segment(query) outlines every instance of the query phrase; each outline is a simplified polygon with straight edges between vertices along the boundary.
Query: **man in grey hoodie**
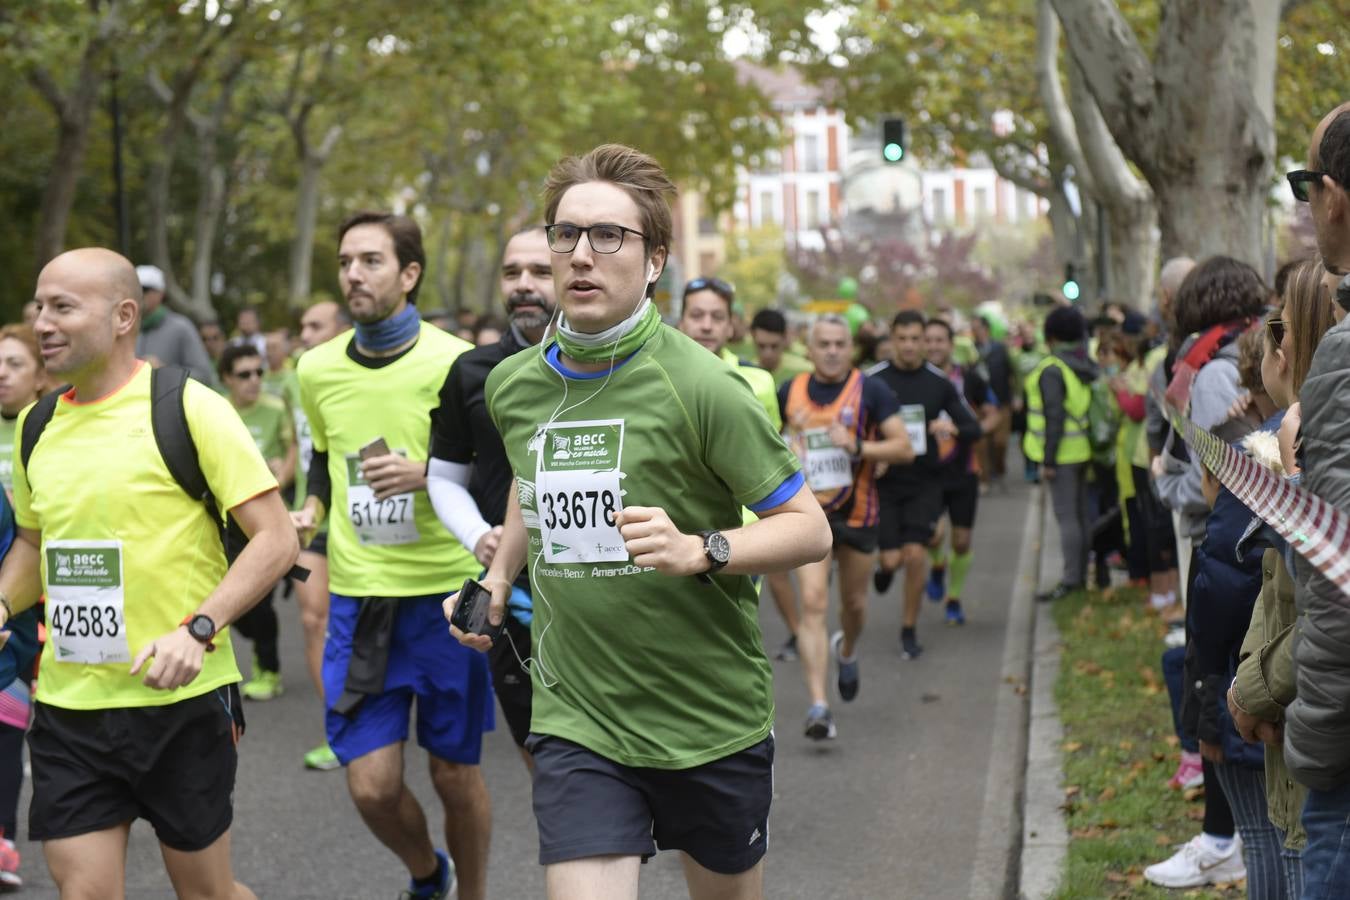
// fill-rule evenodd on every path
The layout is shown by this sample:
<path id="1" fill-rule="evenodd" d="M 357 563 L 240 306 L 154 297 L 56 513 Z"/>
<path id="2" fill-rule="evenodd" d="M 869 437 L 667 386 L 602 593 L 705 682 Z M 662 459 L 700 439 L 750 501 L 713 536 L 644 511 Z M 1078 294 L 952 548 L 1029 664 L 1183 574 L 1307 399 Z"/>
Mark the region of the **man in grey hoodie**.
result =
<path id="1" fill-rule="evenodd" d="M 1350 877 L 1350 856 L 1343 849 L 1350 837 L 1350 606 L 1338 587 L 1299 558 L 1295 566 L 1297 622 L 1293 647 L 1297 697 L 1286 710 L 1284 755 L 1294 778 L 1310 789 L 1302 818 L 1309 840 L 1304 854 L 1305 898 L 1341 896 Z M 1350 306 L 1350 103 L 1344 103 L 1323 118 L 1313 133 L 1307 169 L 1288 174 L 1295 198 L 1309 203 L 1330 295 L 1338 301 L 1337 315 L 1343 319 L 1322 337 L 1299 396 L 1302 413 L 1302 485 L 1343 512 L 1350 511 L 1350 338 L 1350 327 L 1344 320 L 1345 307 Z"/>

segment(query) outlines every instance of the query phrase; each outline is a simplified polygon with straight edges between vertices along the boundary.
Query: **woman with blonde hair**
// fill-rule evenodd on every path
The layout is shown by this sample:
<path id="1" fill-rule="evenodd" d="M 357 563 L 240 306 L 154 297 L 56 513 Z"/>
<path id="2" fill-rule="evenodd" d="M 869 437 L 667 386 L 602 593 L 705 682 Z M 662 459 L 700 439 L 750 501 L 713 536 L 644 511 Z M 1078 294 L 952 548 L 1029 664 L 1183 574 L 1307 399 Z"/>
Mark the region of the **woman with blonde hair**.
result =
<path id="1" fill-rule="evenodd" d="M 1277 828 L 1284 845 L 1283 867 L 1287 896 L 1298 896 L 1302 889 L 1302 872 L 1299 857 L 1307 839 L 1300 820 L 1306 791 L 1291 778 L 1284 758 L 1282 733 L 1285 709 L 1295 698 L 1295 683 L 1290 649 L 1295 619 L 1294 584 L 1283 552 L 1283 542 L 1268 529 L 1262 529 L 1273 545 L 1262 558 L 1262 584 L 1239 655 L 1239 662 L 1228 696 L 1229 711 L 1241 736 L 1249 742 L 1264 742 L 1265 798 L 1269 821 Z M 1324 268 L 1318 260 L 1305 260 L 1290 272 L 1285 287 L 1282 306 L 1265 320 L 1265 352 L 1261 367 L 1262 380 L 1272 401 L 1282 410 L 1294 405 L 1323 335 L 1335 324 L 1331 300 L 1323 284 Z M 1249 448 L 1254 458 L 1285 477 L 1296 474 L 1292 462 L 1292 449 L 1267 439 L 1268 449 Z"/>

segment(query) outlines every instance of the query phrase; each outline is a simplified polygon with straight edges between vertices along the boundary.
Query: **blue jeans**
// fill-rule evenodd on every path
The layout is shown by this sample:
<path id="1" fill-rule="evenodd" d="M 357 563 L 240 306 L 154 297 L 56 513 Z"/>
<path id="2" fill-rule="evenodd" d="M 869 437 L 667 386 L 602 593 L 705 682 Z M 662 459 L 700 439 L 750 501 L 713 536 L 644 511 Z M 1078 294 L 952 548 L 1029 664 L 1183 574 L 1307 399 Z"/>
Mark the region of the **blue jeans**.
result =
<path id="1" fill-rule="evenodd" d="M 1247 897 L 1251 900 L 1297 900 L 1297 894 L 1288 893 L 1291 882 L 1286 866 L 1289 862 L 1283 851 L 1282 837 L 1269 821 L 1264 771 L 1239 764 L 1224 763 L 1212 766 L 1220 786 L 1229 803 L 1239 833 L 1243 842 L 1242 853 L 1247 872 Z"/>
<path id="2" fill-rule="evenodd" d="M 1346 886 L 1350 881 L 1350 783 L 1330 791 L 1309 790 L 1302 816 L 1302 822 L 1308 836 L 1308 843 L 1303 852 L 1304 889 L 1302 896 L 1303 900 L 1328 900 L 1345 896 Z"/>

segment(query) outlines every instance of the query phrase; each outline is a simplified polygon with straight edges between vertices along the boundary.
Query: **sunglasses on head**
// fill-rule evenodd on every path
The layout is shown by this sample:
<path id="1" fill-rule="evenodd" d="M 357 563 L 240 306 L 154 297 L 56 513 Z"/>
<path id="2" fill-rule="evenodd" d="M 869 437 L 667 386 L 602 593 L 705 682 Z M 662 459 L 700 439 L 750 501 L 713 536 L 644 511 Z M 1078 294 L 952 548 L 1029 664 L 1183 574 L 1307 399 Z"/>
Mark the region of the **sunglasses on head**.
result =
<path id="1" fill-rule="evenodd" d="M 711 290 L 729 301 L 733 300 L 735 291 L 733 286 L 727 282 L 717 278 L 707 277 L 701 277 L 692 280 L 686 284 L 683 294 L 686 298 L 693 293 L 704 290 Z"/>
<path id="2" fill-rule="evenodd" d="M 1286 177 L 1292 193 L 1296 200 L 1303 202 L 1309 202 L 1311 185 L 1320 183 L 1322 177 L 1331 177 L 1327 173 L 1309 170 L 1298 170 L 1287 173 Z"/>

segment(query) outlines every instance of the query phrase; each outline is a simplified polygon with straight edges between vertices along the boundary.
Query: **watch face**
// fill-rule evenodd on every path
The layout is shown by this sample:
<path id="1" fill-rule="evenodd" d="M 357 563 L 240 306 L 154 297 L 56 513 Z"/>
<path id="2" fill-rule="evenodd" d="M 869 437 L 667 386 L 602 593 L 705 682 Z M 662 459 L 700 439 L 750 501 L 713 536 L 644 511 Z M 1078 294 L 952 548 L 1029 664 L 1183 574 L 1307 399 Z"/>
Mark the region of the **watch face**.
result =
<path id="1" fill-rule="evenodd" d="M 729 561 L 730 553 L 730 547 L 728 539 L 719 531 L 708 536 L 706 546 L 709 554 L 716 563 L 724 565 Z"/>
<path id="2" fill-rule="evenodd" d="M 198 615 L 192 619 L 189 625 L 189 631 L 193 636 L 199 640 L 210 640 L 214 635 L 214 626 L 210 619 L 203 615 Z"/>

